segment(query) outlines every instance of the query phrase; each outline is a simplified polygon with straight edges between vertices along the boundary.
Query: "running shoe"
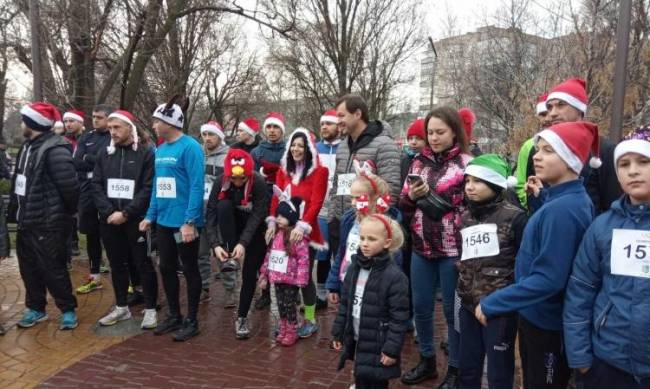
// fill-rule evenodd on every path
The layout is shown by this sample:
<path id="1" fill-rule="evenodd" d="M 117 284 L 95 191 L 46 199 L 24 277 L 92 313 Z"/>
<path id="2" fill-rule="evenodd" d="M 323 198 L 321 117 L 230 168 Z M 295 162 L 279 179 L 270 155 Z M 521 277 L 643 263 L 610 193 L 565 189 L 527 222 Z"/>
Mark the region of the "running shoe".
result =
<path id="1" fill-rule="evenodd" d="M 176 331 L 172 336 L 173 340 L 179 342 L 186 341 L 195 336 L 199 334 L 198 324 L 197 320 L 193 319 L 185 318 L 182 328 Z"/>
<path id="2" fill-rule="evenodd" d="M 182 328 L 183 320 L 182 316 L 168 316 L 163 322 L 158 325 L 154 331 L 154 335 L 161 335 L 178 330 L 178 329 Z"/>
<path id="3" fill-rule="evenodd" d="M 60 323 L 59 328 L 61 330 L 71 330 L 77 327 L 78 325 L 78 320 L 75 312 L 73 311 L 66 311 L 68 312 L 64 312 L 60 319 Z"/>
<path id="4" fill-rule="evenodd" d="M 141 328 L 144 329 L 153 329 L 157 327 L 157 314 L 156 309 L 145 309 L 144 312 L 144 316 L 141 324 Z"/>
<path id="5" fill-rule="evenodd" d="M 247 339 L 250 335 L 250 329 L 249 327 L 248 318 L 245 317 L 241 317 L 237 319 L 235 327 L 236 327 L 236 335 L 237 339 Z"/>
<path id="6" fill-rule="evenodd" d="M 316 323 L 308 320 L 305 320 L 303 324 L 298 329 L 297 333 L 300 338 L 307 338 L 314 334 L 318 332 L 318 327 Z"/>
<path id="7" fill-rule="evenodd" d="M 128 307 L 121 307 L 115 306 L 110 313 L 103 317 L 99 320 L 99 324 L 103 326 L 110 326 L 115 324 L 121 321 L 127 320 L 131 318 L 131 314 Z"/>
<path id="8" fill-rule="evenodd" d="M 92 278 L 93 277 L 89 277 L 89 278 L 86 283 L 85 283 L 80 286 L 76 289 L 77 294 L 85 294 L 90 293 L 103 287 L 101 280 Z"/>
<path id="9" fill-rule="evenodd" d="M 28 328 L 32 327 L 36 324 L 44 321 L 48 319 L 48 315 L 44 312 L 40 312 L 32 309 L 27 309 L 24 313 L 23 317 L 17 324 L 18 327 L 23 328 Z"/>

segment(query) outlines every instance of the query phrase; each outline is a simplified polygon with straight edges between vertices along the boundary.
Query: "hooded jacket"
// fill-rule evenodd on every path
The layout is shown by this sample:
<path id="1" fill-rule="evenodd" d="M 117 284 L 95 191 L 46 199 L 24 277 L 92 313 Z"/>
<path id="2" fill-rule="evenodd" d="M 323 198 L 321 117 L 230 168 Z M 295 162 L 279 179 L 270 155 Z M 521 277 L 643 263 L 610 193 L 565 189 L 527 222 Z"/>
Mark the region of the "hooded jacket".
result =
<path id="1" fill-rule="evenodd" d="M 269 269 L 269 260 L 272 251 L 277 250 L 285 253 L 287 252 L 284 241 L 284 235 L 283 231 L 278 231 L 270 245 L 260 271 L 260 276 L 267 277 L 270 284 L 282 284 L 293 285 L 303 287 L 308 284 L 309 276 L 309 242 L 306 238 L 291 247 L 288 252 L 287 257 L 287 268 L 285 273 Z"/>
<path id="2" fill-rule="evenodd" d="M 205 172 L 204 195 L 204 201 L 207 201 L 214 183 L 217 176 L 222 176 L 224 169 L 224 161 L 229 148 L 226 144 L 221 144 L 217 149 L 209 153 L 207 149 L 204 150 L 205 156 Z"/>
<path id="3" fill-rule="evenodd" d="M 401 376 L 400 357 L 407 327 L 408 315 L 408 280 L 401 270 L 391 258 L 387 251 L 365 261 L 373 261 L 363 295 L 360 316 L 358 340 L 355 342 L 352 312 L 356 286 L 361 267 L 360 254 L 352 256 L 351 269 L 347 272 L 343 285 L 338 311 L 332 327 L 332 337 L 343 344 L 343 350 L 341 354 L 338 369 L 342 369 L 346 360 L 354 360 L 355 376 L 371 380 L 386 380 Z M 398 360 L 393 366 L 385 366 L 380 363 L 381 353 Z"/>
<path id="4" fill-rule="evenodd" d="M 289 138 L 289 143 L 299 131 L 306 135 L 309 149 L 312 155 L 312 161 L 311 166 L 306 166 L 307 171 L 304 178 L 302 178 L 302 172 L 289 173 L 287 170 L 287 155 L 289 151 L 287 147 L 281 161 L 281 170 L 279 170 L 276 179 L 276 184 L 283 192 L 290 186 L 291 197 L 299 197 L 303 199 L 304 203 L 304 212 L 297 224 L 297 228 L 301 228 L 309 237 L 311 246 L 317 249 L 322 249 L 327 248 L 327 244 L 324 239 L 320 231 L 318 220 L 318 215 L 323 205 L 327 189 L 328 176 L 328 172 L 326 168 L 320 165 L 318 156 L 312 136 L 305 130 L 297 129 Z M 278 196 L 273 195 L 271 203 L 270 214 L 272 218 L 277 216 L 277 209 L 279 202 Z"/>
<path id="5" fill-rule="evenodd" d="M 136 151 L 130 146 L 116 146 L 115 152 L 109 155 L 105 149 L 100 152 L 96 161 L 93 173 L 92 186 L 94 193 L 95 205 L 98 210 L 101 222 L 105 223 L 107 218 L 115 211 L 123 211 L 129 219 L 141 219 L 145 216 L 150 199 L 152 190 L 154 171 L 154 152 L 149 148 L 140 146 Z M 119 184 L 111 180 L 133 180 L 132 199 L 124 198 L 116 198 L 121 196 L 116 196 L 109 186 Z M 109 198 L 109 193 L 113 194 Z"/>
<path id="6" fill-rule="evenodd" d="M 595 357 L 640 379 L 650 377 L 650 341 L 648 337 L 650 328 L 650 278 L 612 274 L 612 247 L 613 229 L 650 231 L 650 209 L 647 204 L 635 206 L 630 203 L 629 197 L 626 195 L 613 203 L 611 209 L 595 219 L 585 234 L 575 259 L 564 299 L 564 335 L 569 366 L 573 368 L 590 367 Z M 631 250 L 631 260 L 636 261 L 642 258 L 647 262 L 650 247 L 642 244 Z M 625 250 L 617 253 L 624 258 Z"/>
<path id="7" fill-rule="evenodd" d="M 10 220 L 17 221 L 19 229 L 26 228 L 39 228 L 47 230 L 57 229 L 72 222 L 72 215 L 77 212 L 77 206 L 79 198 L 79 184 L 71 153 L 72 147 L 68 141 L 53 133 L 45 133 L 32 140 L 26 140 L 21 147 L 17 157 L 17 164 L 12 180 L 9 212 Z M 19 174 L 26 176 L 25 196 L 16 195 L 16 181 Z"/>
<path id="8" fill-rule="evenodd" d="M 376 175 L 380 176 L 390 185 L 392 201 L 397 201 L 401 187 L 400 176 L 400 153 L 387 124 L 380 121 L 371 121 L 356 141 L 348 136 L 342 140 L 337 150 L 336 163 L 336 172 L 333 178 L 330 199 L 329 220 L 335 219 L 340 220 L 343 214 L 350 204 L 350 195 L 337 195 L 339 175 L 354 173 L 353 162 L 356 158 L 360 163 L 371 160 L 377 168 Z"/>

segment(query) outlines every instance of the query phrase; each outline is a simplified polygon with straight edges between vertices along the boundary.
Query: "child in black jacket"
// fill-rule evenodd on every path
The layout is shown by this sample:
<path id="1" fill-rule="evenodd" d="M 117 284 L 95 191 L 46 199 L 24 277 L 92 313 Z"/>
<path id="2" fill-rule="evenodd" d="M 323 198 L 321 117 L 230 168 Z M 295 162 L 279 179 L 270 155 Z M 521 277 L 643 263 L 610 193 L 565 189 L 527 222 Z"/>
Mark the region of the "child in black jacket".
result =
<path id="1" fill-rule="evenodd" d="M 382 215 L 372 214 L 362 220 L 360 227 L 360 245 L 358 253 L 352 257 L 352 262 L 344 280 L 338 313 L 332 328 L 333 348 L 342 352 L 338 369 L 342 369 L 347 359 L 355 361 L 354 369 L 356 389 L 371 388 L 388 388 L 389 379 L 400 377 L 400 356 L 408 321 L 408 279 L 391 258 L 390 253 L 400 249 L 403 242 L 403 234 L 397 222 Z"/>

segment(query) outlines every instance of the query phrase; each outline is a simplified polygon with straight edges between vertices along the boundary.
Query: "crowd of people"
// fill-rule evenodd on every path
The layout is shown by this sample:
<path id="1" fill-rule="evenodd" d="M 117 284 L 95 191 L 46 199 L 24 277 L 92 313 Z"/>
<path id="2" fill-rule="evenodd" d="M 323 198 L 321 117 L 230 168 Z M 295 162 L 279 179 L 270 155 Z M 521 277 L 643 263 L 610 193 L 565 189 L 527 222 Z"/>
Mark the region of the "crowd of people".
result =
<path id="1" fill-rule="evenodd" d="M 338 309 L 331 330 L 331 347 L 341 352 L 339 368 L 352 359 L 355 388 L 387 388 L 392 378 L 411 386 L 438 377 L 434 323 L 435 303 L 440 295 L 447 331 L 437 336 L 446 343 L 447 369 L 438 389 L 481 388 L 485 370 L 489 388 L 512 388 L 515 381 L 515 349 L 518 344 L 524 388 L 567 388 L 570 381 L 583 388 L 650 388 L 650 278 L 650 209 L 650 128 L 641 127 L 616 144 L 599 135 L 597 126 L 584 120 L 588 104 L 585 81 L 573 78 L 556 85 L 535 102 L 540 131 L 521 146 L 514 177 L 509 162 L 498 154 L 482 154 L 471 134 L 476 118 L 469 108 L 433 107 L 425 118 L 416 119 L 407 130 L 407 145 L 400 151 L 388 122 L 370 120 L 364 98 L 348 94 L 322 115 L 318 133 L 299 127 L 286 136 L 284 114 L 270 111 L 261 124 L 253 117 L 242 120 L 237 127 L 237 142 L 228 147 L 223 127 L 213 120 L 200 127 L 202 144 L 184 132 L 186 107 L 174 97 L 151 114 L 158 145 L 137 129 L 132 113 L 102 105 L 93 110 L 93 130 L 83 131 L 83 111 L 64 113 L 64 132 L 57 128 L 58 110 L 48 103 L 34 102 L 21 109 L 24 138 L 12 179 L 8 220 L 17 223 L 17 257 L 26 292 L 26 310 L 17 327 L 28 328 L 46 320 L 47 290 L 61 312 L 60 330 L 76 328 L 76 301 L 66 264 L 75 250 L 76 230 L 86 235 L 90 278 L 75 291 L 86 294 L 101 287 L 102 245 L 108 258 L 116 305 L 98 322 L 106 327 L 131 318 L 132 296 L 141 296 L 145 306 L 141 326 L 157 335 L 170 334 L 174 341 L 185 341 L 199 334 L 197 315 L 200 302 L 209 299 L 213 264 L 225 290 L 224 308 L 238 308 L 233 333 L 239 340 L 251 337 L 250 309 L 272 307 L 276 343 L 288 347 L 319 332 L 315 311 L 332 305 Z M 421 360 L 403 372 L 400 361 L 405 334 L 415 330 Z M 168 305 L 165 319 L 158 320 L 158 273 Z M 181 309 L 179 273 L 185 278 L 187 305 Z M 7 240 L 6 220 L 0 220 L 0 243 Z M 0 244 L 0 256 L 8 257 L 8 248 Z M 151 259 L 154 249 L 159 255 L 158 267 Z M 252 304 L 257 288 L 262 295 Z"/>

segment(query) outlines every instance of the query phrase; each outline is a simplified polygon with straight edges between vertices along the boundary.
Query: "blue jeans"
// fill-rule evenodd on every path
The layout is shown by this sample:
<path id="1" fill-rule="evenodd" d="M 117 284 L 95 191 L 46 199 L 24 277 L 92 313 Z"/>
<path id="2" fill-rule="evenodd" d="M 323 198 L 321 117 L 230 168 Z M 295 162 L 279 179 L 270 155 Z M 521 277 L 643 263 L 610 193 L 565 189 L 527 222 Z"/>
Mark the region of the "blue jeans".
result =
<path id="1" fill-rule="evenodd" d="M 454 297 L 457 284 L 458 275 L 455 264 L 458 258 L 454 257 L 427 259 L 413 252 L 411 262 L 411 284 L 415 326 L 417 330 L 420 352 L 423 357 L 435 357 L 434 338 L 433 334 L 434 322 L 435 294 L 438 283 L 441 288 L 443 303 L 443 309 L 448 329 L 449 366 L 458 367 L 459 343 L 459 333 L 454 330 Z"/>
<path id="2" fill-rule="evenodd" d="M 488 320 L 487 326 L 483 326 L 465 306 L 460 308 L 460 346 L 459 389 L 481 389 L 485 356 L 487 355 L 487 377 L 489 389 L 513 389 L 515 358 L 514 350 L 517 330 L 517 319 L 514 314 L 503 316 L 496 316 Z"/>

